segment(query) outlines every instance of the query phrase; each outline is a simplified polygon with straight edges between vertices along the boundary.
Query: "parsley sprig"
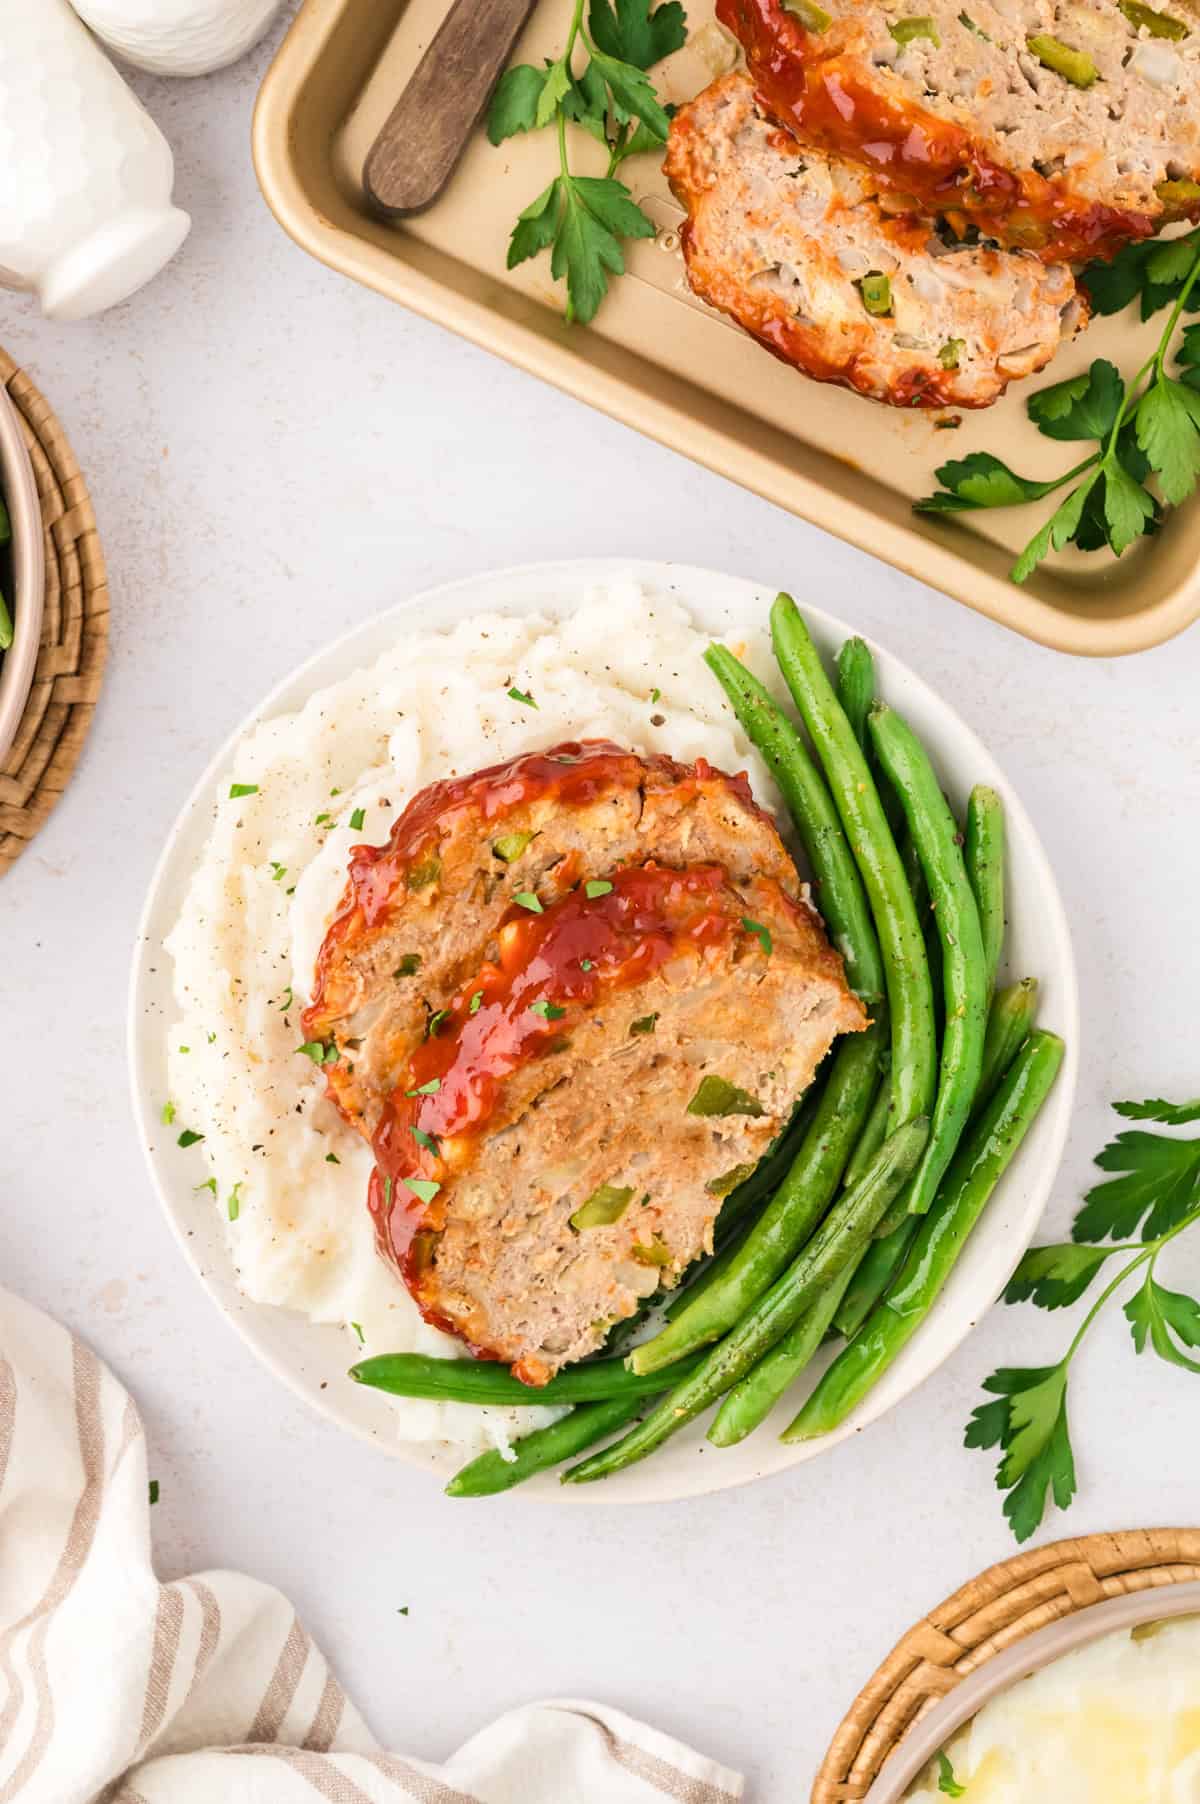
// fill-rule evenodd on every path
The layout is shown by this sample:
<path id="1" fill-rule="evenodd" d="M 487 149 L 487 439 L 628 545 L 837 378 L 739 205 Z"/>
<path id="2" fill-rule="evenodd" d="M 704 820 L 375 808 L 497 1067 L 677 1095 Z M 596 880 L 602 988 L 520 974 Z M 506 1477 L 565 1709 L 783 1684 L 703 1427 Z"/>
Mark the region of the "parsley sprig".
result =
<path id="1" fill-rule="evenodd" d="M 520 214 L 510 240 L 507 261 L 509 269 L 549 249 L 552 276 L 567 283 L 566 319 L 586 325 L 593 319 L 607 291 L 609 276 L 625 273 L 621 239 L 654 237 L 656 228 L 615 173 L 628 157 L 660 147 L 667 139 L 670 120 L 644 71 L 686 42 L 686 18 L 679 0 L 665 0 L 651 9 L 651 0 L 591 0 L 584 25 L 584 0 L 575 0 L 563 54 L 541 67 L 517 65 L 507 71 L 496 89 L 489 112 L 488 137 L 494 146 L 519 133 L 554 126 L 558 139 L 559 173 Z M 608 164 L 604 176 L 574 175 L 568 157 L 567 123 L 581 127 L 608 150 Z M 589 59 L 580 73 L 575 72 L 575 52 L 581 44 Z"/>
<path id="2" fill-rule="evenodd" d="M 1200 467 L 1200 324 L 1187 325 L 1174 359 L 1183 373 L 1170 375 L 1167 361 L 1183 311 L 1200 308 L 1200 230 L 1168 242 L 1129 246 L 1109 265 L 1091 264 L 1083 276 L 1097 314 L 1116 312 L 1140 294 L 1143 320 L 1170 304 L 1171 310 L 1156 347 L 1128 384 L 1110 361 L 1095 359 L 1087 372 L 1037 391 L 1027 402 L 1027 415 L 1042 434 L 1057 441 L 1094 441 L 1096 449 L 1060 477 L 1044 482 L 1022 477 L 993 455 L 979 451 L 941 465 L 935 473 L 943 489 L 913 504 L 919 513 L 942 514 L 1027 504 L 1068 489 L 1050 517 L 1020 553 L 1009 576 L 1023 584 L 1051 551 L 1073 544 L 1085 552 L 1108 546 L 1117 557 L 1160 524 L 1163 501 L 1176 505 L 1193 493 Z"/>
<path id="3" fill-rule="evenodd" d="M 1049 1491 L 1060 1510 L 1068 1506 L 1076 1493 L 1076 1475 L 1068 1422 L 1068 1382 L 1071 1366 L 1087 1334 L 1107 1303 L 1138 1275 L 1141 1281 L 1122 1306 L 1137 1354 L 1149 1347 L 1164 1361 L 1200 1375 L 1200 1363 L 1188 1350 L 1200 1348 L 1200 1300 L 1160 1283 L 1155 1273 L 1161 1255 L 1173 1240 L 1200 1221 L 1200 1138 L 1181 1138 L 1134 1129 L 1121 1133 L 1097 1155 L 1096 1165 L 1113 1176 L 1089 1190 L 1074 1222 L 1070 1242 L 1035 1247 L 1025 1254 L 1004 1294 L 1008 1303 L 1027 1301 L 1049 1311 L 1078 1303 L 1111 1259 L 1131 1254 L 1093 1300 L 1061 1360 L 1053 1366 L 1000 1368 L 983 1381 L 994 1400 L 974 1410 L 964 1437 L 967 1447 L 1002 1450 L 996 1485 L 1007 1494 L 1002 1508 L 1018 1541 L 1028 1540 L 1042 1522 Z M 1157 1099 L 1113 1105 L 1124 1118 L 1178 1126 L 1200 1120 L 1200 1100 L 1176 1105 Z"/>

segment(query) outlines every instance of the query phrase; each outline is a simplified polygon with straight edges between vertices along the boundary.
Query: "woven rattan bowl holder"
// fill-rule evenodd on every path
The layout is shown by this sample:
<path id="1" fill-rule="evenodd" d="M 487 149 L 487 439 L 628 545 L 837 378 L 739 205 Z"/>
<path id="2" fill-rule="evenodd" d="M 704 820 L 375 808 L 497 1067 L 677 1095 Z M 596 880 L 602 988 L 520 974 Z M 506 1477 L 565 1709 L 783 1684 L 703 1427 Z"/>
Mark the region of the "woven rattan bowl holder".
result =
<path id="1" fill-rule="evenodd" d="M 838 1729 L 814 1782 L 811 1804 L 860 1804 L 882 1767 L 912 1726 L 984 1663 L 1039 1630 L 1101 1602 L 1131 1593 L 1200 1579 L 1200 1529 L 1164 1528 L 1091 1535 L 1030 1550 L 989 1568 L 947 1598 L 902 1637 L 860 1693 Z"/>
<path id="2" fill-rule="evenodd" d="M 30 453 L 41 504 L 45 536 L 46 587 L 42 637 L 34 679 L 16 738 L 0 769 L 0 874 L 14 863 L 52 811 L 82 752 L 100 689 L 106 657 L 109 607 L 105 566 L 87 487 L 62 427 L 35 385 L 4 351 L 0 349 L 0 377 L 17 412 Z"/>

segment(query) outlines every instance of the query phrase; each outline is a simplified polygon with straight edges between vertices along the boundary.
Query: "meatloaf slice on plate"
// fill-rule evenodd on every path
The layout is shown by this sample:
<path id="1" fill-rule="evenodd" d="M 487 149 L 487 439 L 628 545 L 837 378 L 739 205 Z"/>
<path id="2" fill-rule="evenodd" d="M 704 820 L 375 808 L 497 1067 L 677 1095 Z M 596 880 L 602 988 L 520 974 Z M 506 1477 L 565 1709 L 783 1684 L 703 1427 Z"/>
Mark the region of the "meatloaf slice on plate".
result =
<path id="1" fill-rule="evenodd" d="M 323 947 L 305 1033 L 325 1043 L 329 1095 L 372 1145 L 376 1160 L 369 1198 L 381 1253 L 397 1268 L 426 1317 L 535 1385 L 599 1347 L 612 1326 L 707 1249 L 722 1201 L 777 1137 L 835 1035 L 867 1024 L 773 823 L 752 801 L 745 779 L 597 743 L 565 745 L 421 792 L 398 819 L 385 846 L 355 848 L 347 892 Z"/>
<path id="2" fill-rule="evenodd" d="M 820 0 L 717 0 L 718 17 L 738 36 L 766 110 L 802 140 L 865 165 L 886 188 L 927 213 L 954 213 L 1010 246 L 1035 249 L 1047 260 L 1073 261 L 1113 254 L 1125 241 L 1150 235 L 1173 219 L 1200 216 L 1200 22 L 1190 4 L 1121 0 Z"/>
<path id="3" fill-rule="evenodd" d="M 749 77 L 735 71 L 713 84 L 673 119 L 664 170 L 688 217 L 681 237 L 690 285 L 699 296 L 725 312 L 778 356 L 819 380 L 838 382 L 891 405 L 984 407 L 996 401 L 1011 380 L 1044 368 L 1087 313 L 1067 267 L 1043 265 L 1035 256 L 976 245 L 947 248 L 928 221 L 888 212 L 878 204 L 878 183 L 858 166 L 803 147 L 759 112 Z"/>

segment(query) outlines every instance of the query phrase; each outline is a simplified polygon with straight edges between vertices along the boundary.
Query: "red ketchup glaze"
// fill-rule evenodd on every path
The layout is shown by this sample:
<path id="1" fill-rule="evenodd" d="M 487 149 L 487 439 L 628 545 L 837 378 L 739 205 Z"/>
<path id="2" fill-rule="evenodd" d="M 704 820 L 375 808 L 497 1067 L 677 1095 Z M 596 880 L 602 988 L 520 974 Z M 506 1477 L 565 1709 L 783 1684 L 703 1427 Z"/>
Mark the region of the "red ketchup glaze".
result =
<path id="1" fill-rule="evenodd" d="M 303 1018 L 306 1033 L 320 1030 L 326 979 L 345 937 L 377 925 L 386 915 L 397 892 L 406 893 L 411 873 L 419 878 L 422 864 L 435 854 L 439 835 L 458 811 L 478 811 L 486 823 L 495 823 L 516 809 L 544 798 L 584 806 L 613 787 L 636 788 L 649 770 L 683 785 L 720 779 L 756 816 L 763 814 L 752 797 L 747 776 L 718 773 L 702 757 L 688 767 L 661 755 L 643 759 L 608 740 L 564 742 L 544 751 L 521 756 L 463 777 L 435 782 L 414 796 L 395 822 L 383 846 L 359 845 L 351 852 L 346 892 L 323 941 L 316 967 L 313 1001 Z"/>
<path id="2" fill-rule="evenodd" d="M 465 1168 L 501 1105 L 508 1077 L 555 1046 L 580 1018 L 613 992 L 639 985 L 679 954 L 719 946 L 746 932 L 724 866 L 700 863 L 678 871 L 650 863 L 615 870 L 607 893 L 590 898 L 583 883 L 537 915 L 514 905 L 500 926 L 500 963 L 485 963 L 452 999 L 437 1032 L 414 1048 L 405 1078 L 387 1102 L 372 1146 L 377 1160 L 368 1199 L 381 1253 L 395 1265 L 428 1320 L 461 1336 L 461 1329 L 422 1305 L 421 1280 L 430 1254 L 427 1236 L 445 1224 L 447 1192 L 456 1172 Z M 440 1186 L 429 1198 L 408 1188 L 409 1179 Z M 414 1128 L 437 1145 L 437 1152 L 413 1133 Z"/>
<path id="3" fill-rule="evenodd" d="M 1017 174 L 993 160 L 968 130 L 904 99 L 888 100 L 871 81 L 863 80 L 858 52 L 841 52 L 834 23 L 828 34 L 810 34 L 779 0 L 717 0 L 716 16 L 741 42 L 764 109 L 804 141 L 870 166 L 887 189 L 914 197 L 924 211 L 955 213 L 1014 247 L 1034 250 L 1047 261 L 1079 261 L 1113 254 L 1125 242 L 1150 236 L 1163 221 L 1144 212 L 1085 201 L 1062 182 L 1026 169 Z"/>

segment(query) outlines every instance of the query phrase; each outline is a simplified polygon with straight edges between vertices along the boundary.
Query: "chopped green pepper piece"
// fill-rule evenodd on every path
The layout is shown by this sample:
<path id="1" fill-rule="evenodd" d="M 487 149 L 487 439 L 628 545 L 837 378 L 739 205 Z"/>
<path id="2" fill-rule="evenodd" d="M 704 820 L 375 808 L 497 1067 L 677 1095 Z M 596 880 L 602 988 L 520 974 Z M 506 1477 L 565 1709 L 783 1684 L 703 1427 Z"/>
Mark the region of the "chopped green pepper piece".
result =
<path id="1" fill-rule="evenodd" d="M 958 16 L 959 22 L 976 36 L 989 43 L 995 41 L 963 10 Z"/>
<path id="2" fill-rule="evenodd" d="M 656 1012 L 631 1022 L 629 1030 L 630 1035 L 644 1035 L 654 1033 L 659 1014 Z"/>
<path id="3" fill-rule="evenodd" d="M 500 837 L 492 842 L 492 849 L 495 855 L 506 862 L 514 862 L 524 853 L 534 836 L 531 831 L 518 831 Z"/>
<path id="4" fill-rule="evenodd" d="M 672 1256 L 669 1248 L 657 1238 L 651 1245 L 635 1244 L 631 1249 L 631 1256 L 639 1263 L 661 1268 L 669 1265 L 672 1261 Z"/>
<path id="5" fill-rule="evenodd" d="M 1178 41 L 1189 35 L 1189 27 L 1182 21 L 1169 14 L 1161 12 L 1139 0 L 1117 0 L 1119 9 L 1127 20 L 1135 29 L 1144 28 L 1154 37 Z"/>
<path id="6" fill-rule="evenodd" d="M 718 1076 L 710 1074 L 703 1078 L 687 1109 L 687 1113 L 703 1117 L 724 1117 L 734 1115 L 763 1116 L 766 1112 L 762 1104 L 749 1093 Z"/>
<path id="7" fill-rule="evenodd" d="M 407 886 L 410 891 L 418 891 L 436 882 L 441 873 L 441 862 L 440 857 L 433 855 L 410 867 L 407 876 Z"/>
<path id="8" fill-rule="evenodd" d="M 936 47 L 940 47 L 942 41 L 931 16 L 914 16 L 890 23 L 888 27 L 889 32 L 898 46 L 903 47 L 915 40 L 923 39 L 929 41 Z"/>
<path id="9" fill-rule="evenodd" d="M 420 955 L 412 953 L 403 954 L 398 965 L 393 973 L 395 980 L 415 975 L 419 970 L 422 962 Z"/>
<path id="10" fill-rule="evenodd" d="M 727 1172 L 708 1181 L 705 1187 L 708 1194 L 723 1199 L 751 1176 L 757 1168 L 754 1164 L 744 1163 L 736 1166 Z"/>
<path id="11" fill-rule="evenodd" d="M 620 1220 L 633 1196 L 633 1189 L 603 1184 L 569 1217 L 570 1225 L 578 1231 L 611 1225 Z"/>
<path id="12" fill-rule="evenodd" d="M 961 339 L 949 339 L 940 348 L 938 352 L 938 360 L 942 367 L 949 371 L 958 369 L 962 351 L 965 347 L 965 341 Z"/>
<path id="13" fill-rule="evenodd" d="M 815 34 L 820 34 L 827 30 L 832 22 L 831 16 L 812 0 L 781 0 L 782 6 L 797 18 L 805 31 Z"/>
<path id="14" fill-rule="evenodd" d="M 1090 87 L 1098 78 L 1099 71 L 1090 57 L 1084 52 L 1075 50 L 1050 34 L 1032 34 L 1027 40 L 1028 48 L 1042 65 L 1061 75 L 1072 84 L 1080 88 Z"/>
<path id="15" fill-rule="evenodd" d="M 866 311 L 876 317 L 889 316 L 892 311 L 892 296 L 889 276 L 873 270 L 857 282 Z"/>
<path id="16" fill-rule="evenodd" d="M 1156 193 L 1161 201 L 1169 207 L 1192 208 L 1200 201 L 1200 184 L 1187 178 L 1178 178 L 1165 180 L 1156 184 Z"/>

